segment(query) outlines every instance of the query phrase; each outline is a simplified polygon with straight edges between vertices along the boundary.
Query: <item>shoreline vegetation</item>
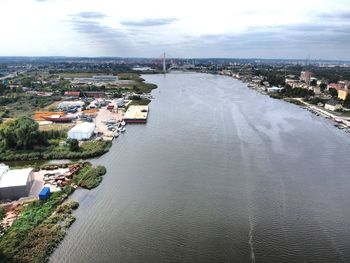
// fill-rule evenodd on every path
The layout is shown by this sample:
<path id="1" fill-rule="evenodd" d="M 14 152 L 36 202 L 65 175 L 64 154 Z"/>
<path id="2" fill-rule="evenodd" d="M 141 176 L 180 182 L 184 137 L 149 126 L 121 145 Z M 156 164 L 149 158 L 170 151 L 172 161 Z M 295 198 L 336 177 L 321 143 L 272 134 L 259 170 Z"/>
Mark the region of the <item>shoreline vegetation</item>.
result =
<path id="1" fill-rule="evenodd" d="M 99 157 L 108 152 L 112 144 L 111 142 L 103 141 L 87 141 L 80 146 L 78 151 L 71 151 L 68 147 L 64 146 L 54 146 L 48 147 L 44 149 L 28 150 L 18 150 L 20 151 L 12 150 L 8 150 L 0 153 L 0 161 L 27 161 L 46 160 L 75 159 L 87 159 L 95 157 Z"/>
<path id="2" fill-rule="evenodd" d="M 8 262 L 12 263 L 38 263 L 47 262 L 51 254 L 63 239 L 70 226 L 74 223 L 75 219 L 72 212 L 79 207 L 79 203 L 69 198 L 77 186 L 87 189 L 92 189 L 96 187 L 101 183 L 103 175 L 106 173 L 106 168 L 102 166 L 93 167 L 91 163 L 86 162 L 82 162 L 78 165 L 82 168 L 73 177 L 70 184 L 64 187 L 62 191 L 58 192 L 52 193 L 48 200 L 38 200 L 29 204 L 25 205 L 21 208 L 19 219 L 15 221 L 13 225 L 2 234 L 0 241 L 0 263 Z M 59 167 L 68 167 L 74 164 L 63 164 L 59 165 L 46 165 L 39 167 L 42 169 L 53 169 Z"/>

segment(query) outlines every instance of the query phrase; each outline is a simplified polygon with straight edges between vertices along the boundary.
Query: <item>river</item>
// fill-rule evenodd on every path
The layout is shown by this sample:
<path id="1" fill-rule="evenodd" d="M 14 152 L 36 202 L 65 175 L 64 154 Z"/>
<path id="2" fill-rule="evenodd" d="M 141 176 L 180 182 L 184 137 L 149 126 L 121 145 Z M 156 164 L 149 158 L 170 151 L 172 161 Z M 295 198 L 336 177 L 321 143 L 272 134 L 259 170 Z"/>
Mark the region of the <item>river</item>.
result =
<path id="1" fill-rule="evenodd" d="M 153 91 L 154 99 L 150 105 L 149 122 L 145 125 L 128 125 L 126 132 L 115 141 L 109 153 L 93 161 L 94 164 L 105 165 L 108 171 L 101 185 L 92 191 L 77 190 L 72 197 L 80 202 L 80 208 L 74 213 L 77 219 L 60 245 L 51 257 L 51 262 L 222 262 L 350 262 L 350 135 L 335 128 L 329 120 L 322 119 L 295 105 L 267 97 L 247 88 L 243 83 L 228 77 L 194 73 L 171 73 L 164 75 L 144 75 L 146 81 L 157 84 L 159 88 Z"/>

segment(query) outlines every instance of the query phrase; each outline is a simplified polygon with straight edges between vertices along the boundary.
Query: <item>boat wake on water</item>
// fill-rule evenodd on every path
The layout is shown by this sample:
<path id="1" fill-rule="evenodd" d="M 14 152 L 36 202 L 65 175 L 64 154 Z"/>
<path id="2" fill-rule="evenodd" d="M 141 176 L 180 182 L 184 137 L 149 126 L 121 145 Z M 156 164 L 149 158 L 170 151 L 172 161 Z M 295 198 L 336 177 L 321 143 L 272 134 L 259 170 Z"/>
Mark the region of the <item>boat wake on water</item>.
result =
<path id="1" fill-rule="evenodd" d="M 254 226 L 255 224 L 254 219 L 251 215 L 251 211 L 248 211 L 249 215 L 249 241 L 248 241 L 250 249 L 250 255 L 251 263 L 255 263 L 255 259 L 254 244 L 253 238 Z M 249 210 L 251 210 L 250 207 Z"/>

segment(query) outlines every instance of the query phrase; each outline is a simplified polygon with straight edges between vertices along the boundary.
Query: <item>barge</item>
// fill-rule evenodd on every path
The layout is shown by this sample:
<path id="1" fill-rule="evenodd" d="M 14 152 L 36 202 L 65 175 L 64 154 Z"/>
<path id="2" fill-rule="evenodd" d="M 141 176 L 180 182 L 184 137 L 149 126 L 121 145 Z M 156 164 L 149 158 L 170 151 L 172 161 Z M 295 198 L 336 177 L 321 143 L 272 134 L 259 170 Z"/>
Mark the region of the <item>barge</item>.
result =
<path id="1" fill-rule="evenodd" d="M 124 119 L 125 123 L 146 123 L 147 121 L 148 116 L 149 108 L 148 106 L 140 106 L 132 105 L 131 107 L 130 105 L 124 116 Z"/>

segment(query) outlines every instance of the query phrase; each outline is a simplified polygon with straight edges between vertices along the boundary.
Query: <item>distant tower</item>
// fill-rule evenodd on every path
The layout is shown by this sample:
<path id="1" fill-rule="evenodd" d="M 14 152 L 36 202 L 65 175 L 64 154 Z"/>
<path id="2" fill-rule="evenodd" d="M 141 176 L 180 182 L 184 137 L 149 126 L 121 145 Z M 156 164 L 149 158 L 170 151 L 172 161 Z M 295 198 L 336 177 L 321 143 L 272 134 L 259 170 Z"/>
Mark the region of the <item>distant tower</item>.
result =
<path id="1" fill-rule="evenodd" d="M 165 51 L 163 54 L 163 73 L 166 73 L 166 66 L 165 55 Z"/>

